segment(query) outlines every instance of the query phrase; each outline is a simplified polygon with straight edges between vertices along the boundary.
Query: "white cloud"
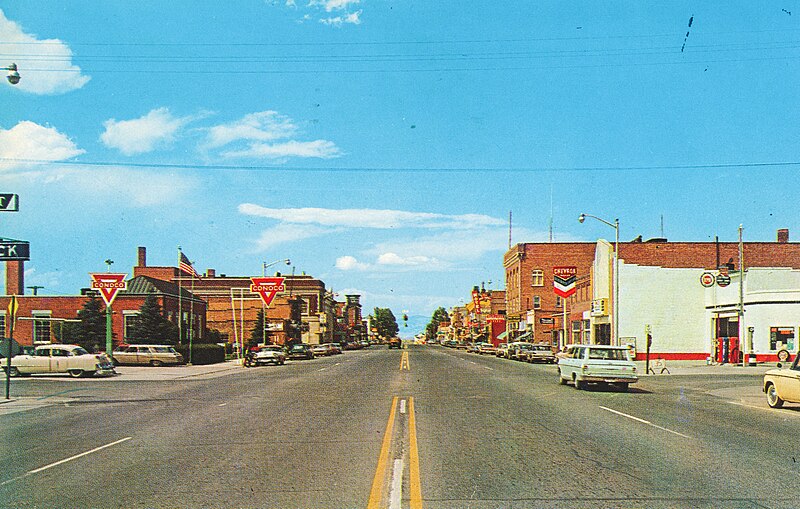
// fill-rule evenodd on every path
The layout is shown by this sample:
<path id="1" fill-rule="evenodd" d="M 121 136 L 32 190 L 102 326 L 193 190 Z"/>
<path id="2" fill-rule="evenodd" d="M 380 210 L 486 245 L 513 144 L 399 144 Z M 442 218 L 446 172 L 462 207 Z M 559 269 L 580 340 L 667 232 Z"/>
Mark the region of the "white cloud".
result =
<path id="1" fill-rule="evenodd" d="M 358 270 L 361 271 L 369 269 L 369 265 L 364 263 L 359 262 L 356 258 L 352 256 L 347 255 L 345 256 L 339 257 L 336 261 L 335 265 L 337 269 L 344 271 Z"/>
<path id="2" fill-rule="evenodd" d="M 0 159 L 23 159 L 53 161 L 62 161 L 84 153 L 85 151 L 78 148 L 72 140 L 52 127 L 45 127 L 30 121 L 22 121 L 12 128 L 7 130 L 0 129 Z M 0 161 L 0 169 L 15 169 L 31 166 L 24 163 L 16 163 L 12 161 Z"/>
<path id="3" fill-rule="evenodd" d="M 118 121 L 114 119 L 108 119 L 104 124 L 106 129 L 100 138 L 105 145 L 119 150 L 126 155 L 133 155 L 152 151 L 161 146 L 171 143 L 175 138 L 177 132 L 194 117 L 174 117 L 168 109 L 162 107 L 151 111 L 146 115 L 137 119 Z"/>
<path id="4" fill-rule="evenodd" d="M 333 233 L 338 230 L 331 228 L 324 228 L 316 226 L 304 226 L 285 224 L 279 224 L 274 227 L 263 231 L 256 242 L 256 248 L 258 252 L 265 251 L 278 245 Z"/>
<path id="5" fill-rule="evenodd" d="M 320 18 L 320 23 L 331 26 L 335 26 L 339 27 L 344 24 L 349 24 L 360 25 L 361 21 L 360 17 L 363 11 L 361 10 L 355 12 L 347 14 L 343 16 L 330 17 L 326 18 Z"/>
<path id="6" fill-rule="evenodd" d="M 221 155 L 228 158 L 245 157 L 251 158 L 284 159 L 291 157 L 316 158 L 327 159 L 335 158 L 341 156 L 341 152 L 333 142 L 325 140 L 318 140 L 307 142 L 295 141 L 295 140 L 272 144 L 262 143 L 257 143 L 251 144 L 249 148 L 244 150 L 223 152 Z"/>
<path id="7" fill-rule="evenodd" d="M 335 10 L 343 10 L 348 9 L 352 5 L 360 4 L 360 0 L 310 0 L 309 6 L 316 6 L 323 7 L 326 12 L 331 12 Z"/>
<path id="8" fill-rule="evenodd" d="M 289 138 L 297 133 L 297 127 L 290 118 L 275 111 L 265 111 L 248 114 L 238 121 L 211 127 L 208 135 L 210 147 L 219 147 L 239 140 L 256 141 L 271 141 Z"/>
<path id="9" fill-rule="evenodd" d="M 18 64 L 21 81 L 13 87 L 34 94 L 59 94 L 82 88 L 91 78 L 83 75 L 80 68 L 72 63 L 72 50 L 59 39 L 37 39 L 35 35 L 26 34 L 18 24 L 7 19 L 0 8 L 0 54 L 5 55 L 4 60 Z M 29 56 L 35 53 L 35 57 Z"/>
<path id="10" fill-rule="evenodd" d="M 484 215 L 475 214 L 453 215 L 395 210 L 367 209 L 339 209 L 305 208 L 272 209 L 253 204 L 246 203 L 239 205 L 239 212 L 246 215 L 262 217 L 279 220 L 288 223 L 365 228 L 387 229 L 392 228 L 432 228 L 467 229 L 503 225 L 504 221 Z"/>
<path id="11" fill-rule="evenodd" d="M 387 252 L 378 256 L 377 263 L 381 265 L 408 266 L 419 266 L 424 265 L 437 264 L 437 260 L 435 259 L 424 256 L 414 256 L 402 257 L 393 252 Z"/>
<path id="12" fill-rule="evenodd" d="M 59 177 L 57 182 L 59 186 L 71 189 L 73 193 L 85 195 L 86 200 L 106 202 L 118 206 L 122 204 L 135 207 L 150 207 L 171 205 L 191 195 L 199 185 L 193 177 L 147 171 L 141 171 L 115 167 L 98 170 L 65 170 Z"/>

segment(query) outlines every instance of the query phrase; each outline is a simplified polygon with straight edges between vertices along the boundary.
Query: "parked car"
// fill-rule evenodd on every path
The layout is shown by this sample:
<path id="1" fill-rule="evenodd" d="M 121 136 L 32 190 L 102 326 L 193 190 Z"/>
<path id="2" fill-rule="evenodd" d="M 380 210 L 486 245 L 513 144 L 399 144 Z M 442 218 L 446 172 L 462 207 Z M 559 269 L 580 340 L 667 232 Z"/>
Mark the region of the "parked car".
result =
<path id="1" fill-rule="evenodd" d="M 500 343 L 497 348 L 495 354 L 498 357 L 506 357 L 506 354 L 508 350 L 508 344 L 506 343 Z"/>
<path id="2" fill-rule="evenodd" d="M 785 402 L 796 403 L 800 403 L 800 366 L 798 362 L 800 358 L 798 354 L 790 366 L 786 367 L 781 363 L 778 363 L 778 369 L 769 370 L 765 373 L 763 381 L 763 389 L 766 395 L 768 405 L 772 408 L 781 408 Z"/>
<path id="3" fill-rule="evenodd" d="M 182 355 L 169 345 L 124 344 L 117 347 L 112 354 L 114 365 L 126 364 L 130 365 L 143 364 L 143 365 L 160 366 L 170 364 L 183 364 L 184 360 Z"/>
<path id="4" fill-rule="evenodd" d="M 561 384 L 573 383 L 577 389 L 585 389 L 587 383 L 595 383 L 612 384 L 626 392 L 630 384 L 638 381 L 636 364 L 630 358 L 630 349 L 626 346 L 590 345 L 581 345 L 575 344 L 568 347 L 564 357 L 558 359 L 559 380 Z"/>
<path id="5" fill-rule="evenodd" d="M 339 343 L 330 343 L 333 354 L 342 354 L 343 352 L 343 348 L 341 344 Z"/>
<path id="6" fill-rule="evenodd" d="M 289 347 L 287 354 L 287 359 L 314 359 L 314 353 L 313 353 L 310 345 L 305 343 L 295 343 Z"/>
<path id="7" fill-rule="evenodd" d="M 286 358 L 286 352 L 283 346 L 277 345 L 265 345 L 259 347 L 249 353 L 245 363 L 246 366 L 257 366 L 267 364 L 284 365 Z"/>
<path id="8" fill-rule="evenodd" d="M 533 346 L 533 344 L 526 342 L 514 342 L 509 345 L 508 352 L 508 358 L 514 360 L 523 361 L 527 361 L 528 353 Z"/>
<path id="9" fill-rule="evenodd" d="M 495 346 L 491 343 L 480 343 L 478 347 L 478 353 L 481 354 L 494 354 L 497 350 Z"/>
<path id="10" fill-rule="evenodd" d="M 389 339 L 388 347 L 389 349 L 394 348 L 402 349 L 402 342 L 400 338 L 396 337 Z"/>
<path id="11" fill-rule="evenodd" d="M 314 356 L 328 356 L 333 354 L 332 348 L 330 344 L 319 344 L 312 346 L 311 350 Z"/>
<path id="12" fill-rule="evenodd" d="M 556 363 L 556 357 L 550 345 L 545 343 L 541 343 L 539 344 L 533 344 L 531 349 L 527 351 L 527 361 L 533 363 Z"/>
<path id="13" fill-rule="evenodd" d="M 480 345 L 480 343 L 470 343 L 466 345 L 466 351 L 469 353 L 479 353 Z"/>
<path id="14" fill-rule="evenodd" d="M 83 348 L 77 345 L 58 344 L 38 345 L 31 354 L 23 354 L 12 357 L 9 376 L 24 376 L 36 374 L 68 373 L 74 377 L 101 375 L 111 375 L 115 373 L 113 364 L 105 353 L 91 354 Z M 3 367 L 4 373 L 7 368 L 4 362 Z"/>

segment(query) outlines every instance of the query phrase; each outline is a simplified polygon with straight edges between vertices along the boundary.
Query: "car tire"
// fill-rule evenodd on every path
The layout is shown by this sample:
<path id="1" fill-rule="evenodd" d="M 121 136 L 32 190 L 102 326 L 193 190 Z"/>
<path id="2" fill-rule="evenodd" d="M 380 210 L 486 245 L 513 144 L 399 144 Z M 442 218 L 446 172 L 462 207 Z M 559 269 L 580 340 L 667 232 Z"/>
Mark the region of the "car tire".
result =
<path id="1" fill-rule="evenodd" d="M 559 384 L 562 385 L 567 385 L 567 379 L 565 379 L 562 375 L 561 371 L 559 369 Z"/>
<path id="2" fill-rule="evenodd" d="M 4 374 L 7 370 L 8 372 L 8 376 L 11 377 L 15 377 L 22 376 L 17 367 L 11 366 L 10 369 L 5 366 L 3 366 L 3 370 Z"/>
<path id="3" fill-rule="evenodd" d="M 629 388 L 629 384 L 625 382 L 621 382 L 614 385 L 622 392 L 628 392 Z"/>
<path id="4" fill-rule="evenodd" d="M 152 360 L 151 359 L 150 364 L 152 367 L 160 367 L 164 365 L 165 364 L 161 361 L 157 360 Z"/>
<path id="5" fill-rule="evenodd" d="M 784 405 L 784 400 L 780 398 L 775 387 L 773 383 L 769 383 L 765 390 L 768 405 L 772 408 L 780 408 Z"/>
<path id="6" fill-rule="evenodd" d="M 69 375 L 75 378 L 83 377 L 84 375 L 84 371 L 80 369 L 72 369 L 68 370 Z"/>
<path id="7" fill-rule="evenodd" d="M 584 390 L 586 387 L 586 383 L 582 381 L 577 379 L 577 377 L 573 377 L 574 385 L 577 390 Z"/>

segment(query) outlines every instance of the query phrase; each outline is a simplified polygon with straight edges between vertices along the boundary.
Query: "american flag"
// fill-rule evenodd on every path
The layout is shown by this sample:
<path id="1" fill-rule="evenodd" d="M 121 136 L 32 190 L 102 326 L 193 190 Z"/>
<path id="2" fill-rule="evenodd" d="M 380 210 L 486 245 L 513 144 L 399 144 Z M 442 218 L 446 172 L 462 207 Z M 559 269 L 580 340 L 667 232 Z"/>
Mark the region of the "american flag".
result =
<path id="1" fill-rule="evenodd" d="M 179 269 L 182 271 L 195 277 L 200 277 L 193 267 L 192 263 L 186 256 L 182 251 L 180 254 Z"/>

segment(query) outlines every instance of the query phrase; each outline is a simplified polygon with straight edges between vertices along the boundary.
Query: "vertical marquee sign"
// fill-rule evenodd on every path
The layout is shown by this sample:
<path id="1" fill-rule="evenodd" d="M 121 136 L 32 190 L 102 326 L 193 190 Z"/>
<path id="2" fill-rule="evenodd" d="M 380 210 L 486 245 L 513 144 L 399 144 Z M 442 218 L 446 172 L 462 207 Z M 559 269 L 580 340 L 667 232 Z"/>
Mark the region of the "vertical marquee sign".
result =
<path id="1" fill-rule="evenodd" d="M 567 298 L 574 294 L 576 290 L 575 284 L 576 280 L 577 268 L 573 266 L 560 266 L 553 269 L 554 291 L 556 295 L 562 297 L 563 317 L 563 344 L 558 345 L 561 347 L 566 343 L 568 332 Z"/>
<path id="2" fill-rule="evenodd" d="M 112 273 L 89 273 L 92 279 L 91 288 L 99 291 L 102 298 L 106 305 L 106 354 L 112 359 L 113 342 L 112 325 L 112 313 L 111 306 L 119 291 L 127 289 L 127 282 L 125 278 L 128 274 Z"/>
<path id="3" fill-rule="evenodd" d="M 472 298 L 475 309 L 476 314 L 480 314 L 482 313 L 481 306 L 480 292 L 477 286 L 475 286 L 472 291 Z"/>

